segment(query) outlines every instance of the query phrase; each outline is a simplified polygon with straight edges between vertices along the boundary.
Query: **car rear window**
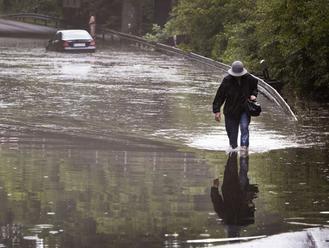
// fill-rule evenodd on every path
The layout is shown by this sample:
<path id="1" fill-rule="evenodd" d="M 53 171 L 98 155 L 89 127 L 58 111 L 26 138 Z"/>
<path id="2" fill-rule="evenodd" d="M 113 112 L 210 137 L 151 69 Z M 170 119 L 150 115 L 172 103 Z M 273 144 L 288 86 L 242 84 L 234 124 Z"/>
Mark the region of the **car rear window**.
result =
<path id="1" fill-rule="evenodd" d="M 89 34 L 88 32 L 77 32 L 73 31 L 71 32 L 64 32 L 61 34 L 63 34 L 62 38 L 63 40 L 67 40 L 84 39 L 92 39 L 92 38 Z"/>

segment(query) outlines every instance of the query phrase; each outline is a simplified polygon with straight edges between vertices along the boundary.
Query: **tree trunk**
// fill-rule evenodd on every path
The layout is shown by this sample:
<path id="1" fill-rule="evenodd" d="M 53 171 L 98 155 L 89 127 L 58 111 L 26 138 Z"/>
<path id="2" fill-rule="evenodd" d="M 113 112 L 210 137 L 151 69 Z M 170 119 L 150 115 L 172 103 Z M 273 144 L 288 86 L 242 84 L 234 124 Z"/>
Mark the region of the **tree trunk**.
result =
<path id="1" fill-rule="evenodd" d="M 159 25 L 160 26 L 164 26 L 165 24 L 168 20 L 170 12 L 172 8 L 173 1 L 171 0 L 154 0 L 155 2 L 155 9 L 154 13 L 155 17 L 155 23 Z"/>
<path id="2" fill-rule="evenodd" d="M 142 13 L 142 3 L 141 1 L 131 0 L 123 0 L 122 13 L 121 31 L 127 33 L 135 34 L 137 35 L 141 33 Z"/>

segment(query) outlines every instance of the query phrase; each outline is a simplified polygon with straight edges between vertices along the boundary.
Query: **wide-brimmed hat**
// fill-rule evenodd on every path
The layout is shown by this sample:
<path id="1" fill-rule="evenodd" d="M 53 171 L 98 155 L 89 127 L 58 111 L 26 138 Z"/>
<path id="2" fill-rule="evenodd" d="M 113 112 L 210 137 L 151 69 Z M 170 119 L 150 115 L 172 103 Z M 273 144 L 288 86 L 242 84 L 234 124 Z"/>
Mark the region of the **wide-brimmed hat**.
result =
<path id="1" fill-rule="evenodd" d="M 228 71 L 229 74 L 235 77 L 240 77 L 248 73 L 248 72 L 244 67 L 243 63 L 240 61 L 234 61 L 232 64 L 231 68 Z"/>

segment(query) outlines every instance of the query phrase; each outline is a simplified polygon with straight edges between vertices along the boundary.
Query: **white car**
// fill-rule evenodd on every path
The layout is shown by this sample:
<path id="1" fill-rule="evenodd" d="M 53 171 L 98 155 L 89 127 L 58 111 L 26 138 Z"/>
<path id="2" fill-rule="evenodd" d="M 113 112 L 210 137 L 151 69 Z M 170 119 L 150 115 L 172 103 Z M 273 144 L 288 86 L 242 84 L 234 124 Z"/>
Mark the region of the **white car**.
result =
<path id="1" fill-rule="evenodd" d="M 96 43 L 95 41 L 89 33 L 85 30 L 77 30 L 73 29 L 71 30 L 58 30 L 54 36 L 53 39 L 49 40 L 48 44 L 46 48 L 47 50 L 58 51 L 76 51 L 95 52 L 96 48 Z"/>

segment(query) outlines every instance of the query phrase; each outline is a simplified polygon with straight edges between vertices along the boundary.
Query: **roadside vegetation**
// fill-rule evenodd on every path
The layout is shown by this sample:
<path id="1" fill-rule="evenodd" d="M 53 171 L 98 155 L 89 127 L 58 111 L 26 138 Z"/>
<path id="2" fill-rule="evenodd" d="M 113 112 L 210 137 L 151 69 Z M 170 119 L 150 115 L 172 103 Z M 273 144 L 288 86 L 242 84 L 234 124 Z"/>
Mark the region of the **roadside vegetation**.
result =
<path id="1" fill-rule="evenodd" d="M 319 100 L 329 100 L 329 5 L 327 0 L 304 0 L 300 1 L 284 0 L 238 0 L 234 1 L 226 0 L 180 0 L 172 12 L 171 18 L 164 29 L 168 36 L 177 35 L 181 37 L 181 47 L 229 64 L 236 59 L 244 61 L 247 67 L 253 71 L 261 71 L 259 61 L 265 58 L 270 70 L 270 76 L 289 84 L 297 93 Z"/>
<path id="2" fill-rule="evenodd" d="M 22 12 L 33 13 L 39 13 L 51 15 L 60 16 L 61 14 L 61 6 L 62 0 L 0 0 L 0 13 L 18 13 Z"/>

